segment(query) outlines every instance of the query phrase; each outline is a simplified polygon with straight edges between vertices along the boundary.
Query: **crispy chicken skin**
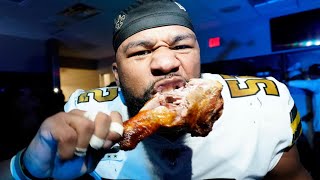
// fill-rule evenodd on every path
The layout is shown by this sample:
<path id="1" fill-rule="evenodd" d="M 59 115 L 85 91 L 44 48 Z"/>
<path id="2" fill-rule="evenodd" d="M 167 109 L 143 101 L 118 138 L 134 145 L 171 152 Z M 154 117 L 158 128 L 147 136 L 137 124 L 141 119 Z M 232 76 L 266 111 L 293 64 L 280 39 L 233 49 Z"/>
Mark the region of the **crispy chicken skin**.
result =
<path id="1" fill-rule="evenodd" d="M 137 115 L 124 122 L 124 135 L 119 143 L 122 150 L 131 150 L 135 148 L 138 143 L 155 132 L 161 127 L 182 127 L 193 136 L 206 136 L 211 132 L 214 122 L 221 116 L 223 109 L 223 100 L 221 95 L 222 85 L 220 82 L 212 80 L 208 80 L 197 78 L 193 78 L 185 86 L 172 90 L 163 92 L 159 92 L 151 99 L 144 106 Z"/>

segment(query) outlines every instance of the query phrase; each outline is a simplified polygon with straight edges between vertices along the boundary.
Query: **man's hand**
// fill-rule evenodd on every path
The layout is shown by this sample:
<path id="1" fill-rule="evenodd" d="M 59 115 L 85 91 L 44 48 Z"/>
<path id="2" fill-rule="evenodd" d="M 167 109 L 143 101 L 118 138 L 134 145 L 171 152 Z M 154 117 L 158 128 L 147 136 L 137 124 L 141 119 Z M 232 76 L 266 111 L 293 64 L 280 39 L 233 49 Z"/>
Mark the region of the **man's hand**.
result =
<path id="1" fill-rule="evenodd" d="M 34 138 L 26 150 L 23 157 L 23 163 L 29 172 L 34 176 L 40 178 L 52 177 L 58 179 L 73 179 L 94 170 L 98 162 L 111 147 L 120 140 L 121 136 L 117 130 L 113 131 L 110 128 L 111 123 L 118 123 L 120 128 L 122 124 L 122 119 L 120 113 L 112 112 L 110 116 L 100 112 L 92 116 L 92 113 L 88 115 L 85 111 L 77 110 L 73 110 L 67 113 L 61 112 L 50 117 L 45 120 Z M 82 154 L 80 155 L 76 155 L 79 149 Z M 98 146 L 93 148 L 94 144 Z M 102 148 L 97 147 L 102 145 Z"/>

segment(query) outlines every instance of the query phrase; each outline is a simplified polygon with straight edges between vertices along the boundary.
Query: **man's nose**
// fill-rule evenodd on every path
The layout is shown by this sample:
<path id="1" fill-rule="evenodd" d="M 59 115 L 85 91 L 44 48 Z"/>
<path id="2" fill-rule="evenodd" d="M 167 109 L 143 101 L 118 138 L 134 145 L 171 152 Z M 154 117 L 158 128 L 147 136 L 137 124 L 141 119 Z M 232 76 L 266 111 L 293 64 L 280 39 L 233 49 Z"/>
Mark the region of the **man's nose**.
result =
<path id="1" fill-rule="evenodd" d="M 151 71 L 153 75 L 162 75 L 178 71 L 181 64 L 180 60 L 177 57 L 175 52 L 167 47 L 160 47 L 153 52 L 152 57 L 151 67 Z"/>

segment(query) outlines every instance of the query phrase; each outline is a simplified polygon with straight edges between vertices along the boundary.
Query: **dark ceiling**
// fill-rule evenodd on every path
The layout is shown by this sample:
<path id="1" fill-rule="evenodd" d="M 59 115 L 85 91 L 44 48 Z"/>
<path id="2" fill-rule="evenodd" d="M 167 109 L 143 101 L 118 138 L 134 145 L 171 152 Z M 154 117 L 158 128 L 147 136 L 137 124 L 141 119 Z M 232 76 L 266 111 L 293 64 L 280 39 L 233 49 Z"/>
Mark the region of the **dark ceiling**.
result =
<path id="1" fill-rule="evenodd" d="M 0 34 L 40 40 L 46 40 L 52 38 L 58 39 L 61 42 L 60 55 L 70 57 L 76 57 L 91 59 L 103 59 L 112 57 L 113 53 L 111 41 L 113 18 L 117 12 L 133 2 L 132 0 L 69 0 L 0 0 Z M 197 30 L 231 25 L 234 21 L 247 21 L 253 18 L 268 18 L 305 10 L 320 6 L 320 0 L 178 0 L 189 12 Z"/>

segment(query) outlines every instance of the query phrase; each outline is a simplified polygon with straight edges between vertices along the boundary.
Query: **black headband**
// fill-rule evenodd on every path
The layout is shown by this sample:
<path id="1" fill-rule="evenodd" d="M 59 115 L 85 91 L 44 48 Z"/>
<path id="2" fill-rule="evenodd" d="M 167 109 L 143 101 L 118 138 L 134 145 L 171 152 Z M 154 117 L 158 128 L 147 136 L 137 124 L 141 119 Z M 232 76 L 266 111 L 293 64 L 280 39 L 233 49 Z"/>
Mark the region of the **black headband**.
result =
<path id="1" fill-rule="evenodd" d="M 162 26 L 175 25 L 179 25 L 187 27 L 193 31 L 194 29 L 191 20 L 188 15 L 184 7 L 178 3 L 174 1 L 166 0 L 157 0 L 159 1 L 151 0 L 145 0 L 143 1 L 139 1 L 138 3 L 131 6 L 127 9 L 119 13 L 114 22 L 113 43 L 113 47 L 116 53 L 118 48 L 124 40 L 136 33 L 148 29 Z"/>

